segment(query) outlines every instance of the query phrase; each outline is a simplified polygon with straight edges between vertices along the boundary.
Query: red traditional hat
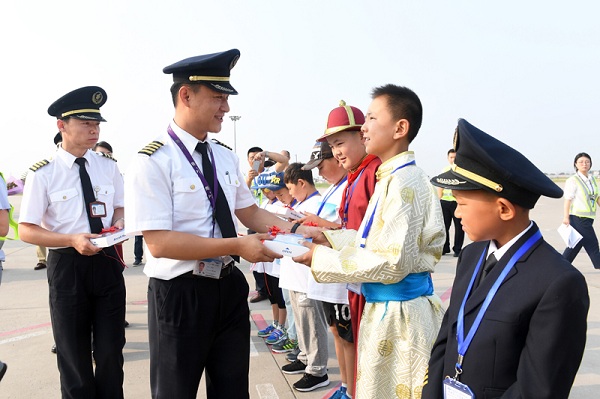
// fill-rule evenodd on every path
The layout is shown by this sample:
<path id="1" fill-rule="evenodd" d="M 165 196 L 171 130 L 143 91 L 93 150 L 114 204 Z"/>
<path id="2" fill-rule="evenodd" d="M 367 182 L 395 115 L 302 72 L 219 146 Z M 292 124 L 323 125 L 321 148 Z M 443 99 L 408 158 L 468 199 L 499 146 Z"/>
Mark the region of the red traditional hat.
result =
<path id="1" fill-rule="evenodd" d="M 321 136 L 317 141 L 324 141 L 329 136 L 336 133 L 344 131 L 360 131 L 362 126 L 365 122 L 364 114 L 361 110 L 355 107 L 346 105 L 345 101 L 341 100 L 340 102 L 340 106 L 332 110 L 329 114 L 327 122 L 327 127 L 323 136 Z"/>

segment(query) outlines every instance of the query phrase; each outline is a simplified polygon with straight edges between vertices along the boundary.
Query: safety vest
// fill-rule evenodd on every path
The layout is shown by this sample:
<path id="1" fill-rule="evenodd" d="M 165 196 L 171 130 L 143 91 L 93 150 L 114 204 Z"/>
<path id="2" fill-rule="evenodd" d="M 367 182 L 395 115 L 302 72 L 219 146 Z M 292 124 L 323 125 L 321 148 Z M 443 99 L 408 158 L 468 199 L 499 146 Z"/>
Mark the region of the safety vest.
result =
<path id="1" fill-rule="evenodd" d="M 455 197 L 452 194 L 452 190 L 450 189 L 443 189 L 442 191 L 442 195 L 441 200 L 446 201 L 456 201 Z M 442 173 L 444 173 L 449 170 L 450 170 L 450 166 L 446 167 L 442 170 Z"/>
<path id="2" fill-rule="evenodd" d="M 570 214 L 580 217 L 594 218 L 596 214 L 596 209 L 598 197 L 598 187 L 595 180 L 591 175 L 589 178 L 589 182 L 591 182 L 591 187 L 587 184 L 583 180 L 578 174 L 574 176 L 575 181 L 584 197 L 584 201 L 572 201 Z"/>
<path id="3" fill-rule="evenodd" d="M 13 240 L 17 240 L 19 239 L 18 230 L 18 223 L 14 220 L 13 215 L 13 211 L 14 209 L 12 205 L 11 206 L 9 212 L 9 225 L 12 229 L 14 232 L 14 238 L 2 237 L 0 237 L 0 241 L 2 241 L 8 239 Z M 1 172 L 0 173 L 0 179 L 1 177 L 4 182 L 6 182 Z"/>

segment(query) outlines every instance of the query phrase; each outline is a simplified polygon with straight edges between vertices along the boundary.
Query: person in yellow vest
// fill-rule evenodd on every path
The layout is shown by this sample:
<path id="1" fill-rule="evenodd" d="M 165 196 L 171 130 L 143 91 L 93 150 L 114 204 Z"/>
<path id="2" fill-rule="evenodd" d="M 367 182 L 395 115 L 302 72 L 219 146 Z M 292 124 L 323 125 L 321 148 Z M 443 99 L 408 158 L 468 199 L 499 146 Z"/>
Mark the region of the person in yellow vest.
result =
<path id="1" fill-rule="evenodd" d="M 583 151 L 575 156 L 574 163 L 576 174 L 567 179 L 564 190 L 564 197 L 565 199 L 563 224 L 570 225 L 578 231 L 583 237 L 579 243 L 573 248 L 566 248 L 562 256 L 570 262 L 572 262 L 583 246 L 590 258 L 595 269 L 600 269 L 600 255 L 598 239 L 594 231 L 593 224 L 599 197 L 598 185 L 593 176 L 589 173 L 592 165 L 591 156 Z"/>
<path id="2" fill-rule="evenodd" d="M 464 239 L 464 232 L 461 225 L 461 220 L 455 216 L 455 211 L 457 207 L 457 203 L 456 200 L 452 194 L 452 190 L 438 187 L 438 193 L 440 200 L 445 226 L 446 238 L 442 254 L 444 255 L 450 253 L 450 236 L 449 234 L 452 221 L 454 221 L 454 244 L 452 248 L 455 257 L 458 257 L 463 245 Z M 452 166 L 456 157 L 456 152 L 453 148 L 447 151 L 447 157 L 449 165 L 442 170 L 442 173 L 446 172 L 451 169 Z"/>

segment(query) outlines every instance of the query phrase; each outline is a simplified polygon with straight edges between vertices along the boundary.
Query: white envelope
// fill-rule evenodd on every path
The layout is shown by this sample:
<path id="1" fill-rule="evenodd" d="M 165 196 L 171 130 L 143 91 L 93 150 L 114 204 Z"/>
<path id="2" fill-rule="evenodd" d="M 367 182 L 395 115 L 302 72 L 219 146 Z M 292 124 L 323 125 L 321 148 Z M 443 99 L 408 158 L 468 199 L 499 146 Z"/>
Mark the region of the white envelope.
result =
<path id="1" fill-rule="evenodd" d="M 557 230 L 559 234 L 565 243 L 569 248 L 574 248 L 577 244 L 583 237 L 577 230 L 570 225 L 561 224 Z"/>
<path id="2" fill-rule="evenodd" d="M 263 242 L 266 247 L 284 256 L 295 257 L 308 252 L 309 248 L 302 245 L 302 241 L 312 241 L 312 238 L 306 238 L 299 234 L 277 234 L 273 240 L 266 240 Z"/>

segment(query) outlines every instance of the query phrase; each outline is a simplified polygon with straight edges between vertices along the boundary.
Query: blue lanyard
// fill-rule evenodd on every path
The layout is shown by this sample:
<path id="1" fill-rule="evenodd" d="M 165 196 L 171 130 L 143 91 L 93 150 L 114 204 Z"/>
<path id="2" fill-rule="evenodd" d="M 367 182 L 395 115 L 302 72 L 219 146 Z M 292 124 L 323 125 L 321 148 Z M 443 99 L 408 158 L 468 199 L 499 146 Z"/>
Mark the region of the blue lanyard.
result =
<path id="1" fill-rule="evenodd" d="M 345 198 L 343 212 L 342 223 L 342 227 L 345 228 L 347 224 L 348 220 L 348 213 L 350 200 L 353 194 L 355 188 L 363 173 L 365 169 L 366 168 L 363 168 L 353 183 L 352 186 L 346 186 L 345 194 Z"/>
<path id="2" fill-rule="evenodd" d="M 314 192 L 305 198 L 305 199 L 298 203 L 298 206 L 312 197 L 319 194 L 319 193 L 320 192 L 316 191 Z M 293 207 L 293 204 L 292 205 Z"/>
<path id="3" fill-rule="evenodd" d="M 468 287 L 459 310 L 457 325 L 458 359 L 456 366 L 456 370 L 457 376 L 462 373 L 462 362 L 474 336 L 479 327 L 485 313 L 503 281 L 516 262 L 538 241 L 542 238 L 541 232 L 537 230 L 515 253 L 510 259 L 488 293 L 479 311 L 473 324 L 470 328 L 466 340 L 464 336 L 464 312 L 466 303 L 474 284 L 476 278 L 483 262 L 487 249 L 484 250 L 474 271 Z"/>
<path id="4" fill-rule="evenodd" d="M 218 182 L 215 159 L 210 146 L 207 145 L 213 167 L 214 186 L 210 187 L 202 172 L 193 158 L 180 139 L 175 133 L 170 126 L 166 129 L 169 135 L 179 147 L 183 154 L 194 170 L 200 179 L 204 188 L 212 208 L 212 233 L 211 237 L 214 236 L 214 232 L 216 219 L 216 194 L 218 191 Z"/>
<path id="5" fill-rule="evenodd" d="M 317 217 L 321 212 L 328 200 L 337 190 L 343 183 L 347 181 L 347 174 L 342 180 L 335 185 L 333 189 L 329 191 L 323 199 L 319 208 L 317 212 Z"/>
<path id="6" fill-rule="evenodd" d="M 378 205 L 379 197 L 368 220 L 363 230 L 360 246 L 361 248 L 365 248 L 366 242 L 367 237 L 373 224 L 374 216 Z M 416 163 L 414 160 L 410 162 L 409 162 L 398 167 L 392 171 L 390 175 L 392 175 L 398 170 L 410 165 L 415 165 Z"/>

